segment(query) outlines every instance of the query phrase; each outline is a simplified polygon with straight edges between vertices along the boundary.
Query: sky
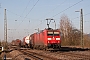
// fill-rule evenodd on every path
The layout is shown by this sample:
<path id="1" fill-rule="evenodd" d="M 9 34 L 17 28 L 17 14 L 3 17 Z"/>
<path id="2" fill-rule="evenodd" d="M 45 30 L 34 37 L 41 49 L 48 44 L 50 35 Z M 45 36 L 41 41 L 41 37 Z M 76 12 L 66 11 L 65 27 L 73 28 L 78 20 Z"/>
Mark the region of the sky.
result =
<path id="1" fill-rule="evenodd" d="M 8 41 L 11 41 L 17 39 L 21 39 L 22 41 L 23 37 L 24 37 L 31 34 L 37 32 L 38 30 L 37 30 L 39 27 L 39 30 L 42 30 L 46 28 L 47 28 L 47 24 L 46 19 L 51 18 L 55 20 L 56 24 L 56 28 L 58 29 L 60 24 L 59 25 L 60 19 L 60 18 L 63 14 L 67 15 L 70 20 L 75 28 L 80 29 L 80 12 L 74 12 L 76 11 L 80 11 L 80 9 L 83 9 L 83 14 L 84 26 L 83 30 L 84 28 L 84 33 L 90 33 L 90 6 L 89 8 L 90 4 L 90 0 L 0 0 L 0 40 L 2 40 L 3 42 L 4 38 L 4 22 L 5 8 L 6 10 L 7 26 L 7 31 Z M 50 27 L 55 28 L 55 24 L 53 20 L 52 22 L 51 20 Z"/>

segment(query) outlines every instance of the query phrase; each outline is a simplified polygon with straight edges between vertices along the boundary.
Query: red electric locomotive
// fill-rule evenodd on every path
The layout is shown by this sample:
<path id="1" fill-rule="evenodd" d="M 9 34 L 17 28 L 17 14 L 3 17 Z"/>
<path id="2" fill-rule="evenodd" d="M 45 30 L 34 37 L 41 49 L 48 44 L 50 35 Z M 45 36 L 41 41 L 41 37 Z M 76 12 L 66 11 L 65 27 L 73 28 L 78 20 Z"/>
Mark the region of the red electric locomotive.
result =
<path id="1" fill-rule="evenodd" d="M 35 33 L 30 36 L 31 38 L 31 47 L 34 48 L 45 49 L 50 48 L 54 48 L 52 49 L 56 48 L 60 48 L 61 46 L 61 41 L 60 37 L 61 39 L 60 34 L 60 30 L 56 29 L 55 30 L 51 29 L 46 29 L 44 30 L 43 30 L 37 33 Z"/>

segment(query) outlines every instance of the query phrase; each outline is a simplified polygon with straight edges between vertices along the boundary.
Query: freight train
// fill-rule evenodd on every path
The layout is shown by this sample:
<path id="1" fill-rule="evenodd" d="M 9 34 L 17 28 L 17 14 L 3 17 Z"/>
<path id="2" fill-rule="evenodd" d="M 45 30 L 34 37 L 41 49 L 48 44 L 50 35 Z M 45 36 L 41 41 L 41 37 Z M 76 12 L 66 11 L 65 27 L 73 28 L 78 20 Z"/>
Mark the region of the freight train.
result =
<path id="1" fill-rule="evenodd" d="M 33 49 L 46 49 L 44 50 L 51 48 L 56 49 L 60 49 L 61 47 L 61 41 L 60 30 L 56 29 L 55 30 L 51 29 L 45 29 L 39 32 L 34 33 L 30 35 L 23 38 L 23 41 L 24 47 L 29 47 Z"/>
<path id="2" fill-rule="evenodd" d="M 45 49 L 46 50 L 51 48 L 54 49 L 60 49 L 61 47 L 61 41 L 60 30 L 58 29 L 45 29 L 39 32 L 34 33 L 23 38 L 23 41 L 22 41 L 18 39 L 12 41 L 12 45 L 15 45 L 28 48 L 37 49 Z"/>

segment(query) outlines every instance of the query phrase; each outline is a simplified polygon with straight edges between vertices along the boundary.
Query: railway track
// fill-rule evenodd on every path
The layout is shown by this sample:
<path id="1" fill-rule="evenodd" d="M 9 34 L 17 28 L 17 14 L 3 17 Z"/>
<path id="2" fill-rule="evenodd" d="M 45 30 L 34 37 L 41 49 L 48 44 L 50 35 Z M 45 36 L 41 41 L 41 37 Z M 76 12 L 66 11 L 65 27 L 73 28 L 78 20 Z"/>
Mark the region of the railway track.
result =
<path id="1" fill-rule="evenodd" d="M 66 57 L 69 59 L 80 59 L 83 60 L 81 59 L 86 60 L 90 60 L 90 56 L 89 55 L 85 55 L 72 53 L 68 52 L 70 53 L 61 53 L 60 55 L 68 56 Z"/>
<path id="2" fill-rule="evenodd" d="M 90 54 L 89 54 L 84 54 L 89 52 L 90 53 L 90 52 L 90 51 L 85 51 L 87 52 L 82 51 L 80 51 L 84 53 L 76 53 L 76 51 L 72 52 L 60 52 L 62 51 L 57 52 L 43 51 L 43 54 L 42 52 L 38 52 L 38 53 L 34 51 L 35 52 L 28 50 L 22 50 L 20 51 L 24 53 L 23 54 L 27 55 L 32 58 L 36 60 L 76 60 L 74 59 L 79 60 L 90 60 Z"/>
<path id="3" fill-rule="evenodd" d="M 29 57 L 31 58 L 24 58 L 27 60 L 90 60 L 90 49 L 86 49 L 84 50 L 80 49 L 82 50 L 79 49 L 75 50 L 77 49 L 73 50 L 75 49 L 71 50 L 72 49 L 68 50 L 70 49 L 67 50 L 67 48 L 59 50 L 53 50 L 55 51 L 52 50 L 48 51 L 38 50 L 34 50 L 27 48 L 23 48 L 19 49 L 20 52 Z M 18 50 L 18 49 L 17 48 L 17 50 Z M 65 51 L 62 51 L 63 50 Z"/>
<path id="4" fill-rule="evenodd" d="M 76 60 L 74 59 L 79 60 L 90 60 L 90 51 L 86 51 L 88 52 L 83 51 L 79 52 L 79 53 L 75 51 L 76 52 L 52 52 L 52 56 L 54 54 L 58 57 L 60 58 L 58 59 L 69 60 Z M 87 55 L 87 53 L 88 53 L 88 54 Z"/>
<path id="5" fill-rule="evenodd" d="M 19 51 L 23 53 L 23 54 L 28 56 L 34 59 L 35 60 L 61 60 L 59 59 L 45 55 L 34 52 L 27 50 L 21 50 Z"/>

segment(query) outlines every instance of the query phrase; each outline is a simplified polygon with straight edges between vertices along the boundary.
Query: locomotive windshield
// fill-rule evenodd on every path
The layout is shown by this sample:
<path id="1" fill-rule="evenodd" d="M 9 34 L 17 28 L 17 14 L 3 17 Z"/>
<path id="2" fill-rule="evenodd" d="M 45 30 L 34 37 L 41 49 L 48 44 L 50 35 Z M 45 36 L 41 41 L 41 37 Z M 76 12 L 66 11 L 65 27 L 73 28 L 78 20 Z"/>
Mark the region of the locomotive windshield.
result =
<path id="1" fill-rule="evenodd" d="M 49 36 L 53 36 L 53 32 L 48 32 L 47 35 Z"/>
<path id="2" fill-rule="evenodd" d="M 60 35 L 59 32 L 48 32 L 47 35 L 50 36 L 59 36 Z"/>
<path id="3" fill-rule="evenodd" d="M 59 32 L 54 32 L 54 36 L 59 36 Z"/>

